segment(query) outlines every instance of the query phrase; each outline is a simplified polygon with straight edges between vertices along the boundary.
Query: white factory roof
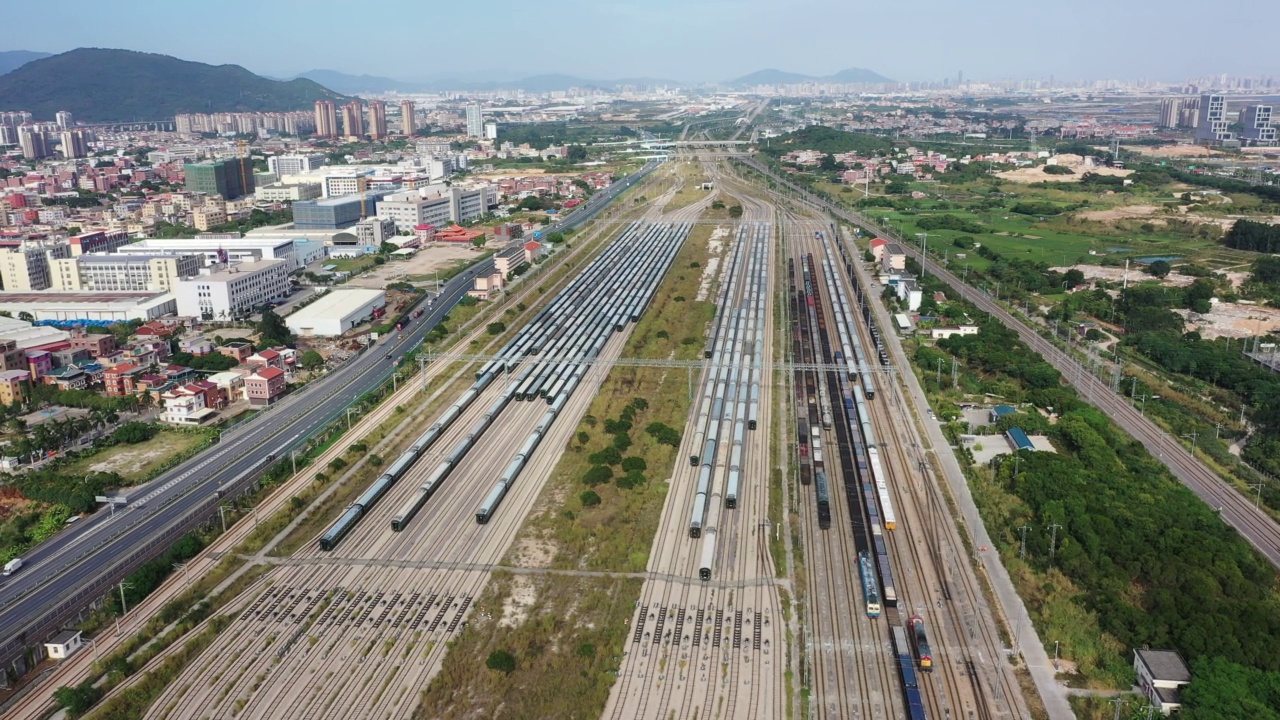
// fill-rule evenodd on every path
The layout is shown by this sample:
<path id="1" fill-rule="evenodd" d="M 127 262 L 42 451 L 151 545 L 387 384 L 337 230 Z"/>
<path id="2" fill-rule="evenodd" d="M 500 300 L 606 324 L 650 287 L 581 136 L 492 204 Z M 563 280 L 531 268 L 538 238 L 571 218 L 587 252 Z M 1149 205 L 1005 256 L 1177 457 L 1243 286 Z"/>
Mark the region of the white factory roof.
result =
<path id="1" fill-rule="evenodd" d="M 353 313 L 367 313 L 366 306 L 376 301 L 385 301 L 385 291 L 373 289 L 354 289 L 336 289 L 330 291 L 319 299 L 287 316 L 287 322 L 293 324 L 324 319 L 344 318 Z"/>
<path id="2" fill-rule="evenodd" d="M 50 326 L 37 326 L 28 322 L 0 316 L 0 340 L 13 340 L 19 349 L 24 349 L 35 346 L 63 340 L 69 337 L 69 333 Z"/>
<path id="3" fill-rule="evenodd" d="M 258 272 L 282 264 L 286 260 L 274 258 L 263 259 L 263 260 L 230 264 L 224 269 L 204 275 L 199 275 L 183 280 L 188 282 L 225 281 L 235 279 L 243 274 Z"/>

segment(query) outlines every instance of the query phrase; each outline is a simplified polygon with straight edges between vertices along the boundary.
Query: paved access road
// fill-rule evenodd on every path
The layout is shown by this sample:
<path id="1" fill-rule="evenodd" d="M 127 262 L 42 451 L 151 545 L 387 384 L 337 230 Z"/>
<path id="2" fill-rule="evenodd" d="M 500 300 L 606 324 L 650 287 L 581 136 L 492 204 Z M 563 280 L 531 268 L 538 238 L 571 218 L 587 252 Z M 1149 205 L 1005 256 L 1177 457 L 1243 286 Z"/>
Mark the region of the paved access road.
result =
<path id="1" fill-rule="evenodd" d="M 485 260 L 449 281 L 424 317 L 313 383 L 248 422 L 224 433 L 218 444 L 144 486 L 127 491 L 128 505 L 113 512 L 102 510 L 77 522 L 25 556 L 26 567 L 0 584 L 0 667 L 20 675 L 24 669 L 15 665 L 27 646 L 39 644 L 141 563 L 157 555 L 193 525 L 217 512 L 217 489 L 249 482 L 260 470 L 314 430 L 342 414 L 352 401 L 385 381 L 400 358 L 414 348 L 467 291 L 475 274 L 493 272 L 493 260 Z M 548 233 L 572 228 L 590 219 L 613 199 L 658 166 L 653 162 L 594 196 L 563 222 L 546 229 Z"/>

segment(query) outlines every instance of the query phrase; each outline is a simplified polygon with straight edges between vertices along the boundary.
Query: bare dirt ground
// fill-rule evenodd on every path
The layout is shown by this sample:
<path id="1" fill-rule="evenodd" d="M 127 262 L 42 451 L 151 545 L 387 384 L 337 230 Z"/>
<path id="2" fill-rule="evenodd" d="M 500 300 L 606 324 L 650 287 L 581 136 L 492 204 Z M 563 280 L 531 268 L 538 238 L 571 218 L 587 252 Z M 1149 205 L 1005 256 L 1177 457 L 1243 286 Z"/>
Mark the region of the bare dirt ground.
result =
<path id="1" fill-rule="evenodd" d="M 1207 339 L 1222 337 L 1238 338 L 1255 336 L 1274 331 L 1280 327 L 1280 309 L 1262 306 L 1220 302 L 1213 305 L 1210 313 L 1204 315 L 1194 314 L 1186 310 L 1174 310 L 1188 319 L 1188 330 L 1195 330 Z"/>
<path id="2" fill-rule="evenodd" d="M 1131 205 L 1105 209 L 1076 212 L 1075 217 L 1102 222 L 1112 222 L 1129 219 L 1141 219 L 1156 225 L 1164 225 L 1170 215 L 1164 207 L 1152 205 Z M 1208 224 L 1215 224 L 1228 231 L 1236 220 L 1243 218 L 1260 222 L 1275 223 L 1280 222 L 1280 216 L 1242 215 L 1209 216 L 1188 212 L 1188 206 L 1178 206 L 1176 215 L 1179 219 Z M 1229 198 L 1219 198 L 1217 204 L 1228 204 Z M 1206 202 L 1214 202 L 1207 197 Z"/>
<path id="3" fill-rule="evenodd" d="M 1056 267 L 1050 269 L 1061 273 L 1071 269 L 1080 270 L 1088 281 L 1101 280 L 1109 282 L 1122 282 L 1125 278 L 1126 272 L 1123 267 L 1115 267 L 1081 264 Z M 1172 273 L 1163 279 L 1162 285 L 1169 287 L 1183 287 L 1188 286 L 1196 279 L 1193 277 Z M 1130 282 L 1138 282 L 1151 280 L 1153 278 L 1136 267 L 1131 267 L 1127 274 Z"/>
<path id="4" fill-rule="evenodd" d="M 468 245 L 434 244 L 428 246 L 406 260 L 390 261 L 348 281 L 344 286 L 381 289 L 390 283 L 406 280 L 410 276 L 428 276 L 435 272 L 448 269 L 455 261 L 474 258 L 481 252 Z"/>
<path id="5" fill-rule="evenodd" d="M 1079 183 L 1085 173 L 1092 173 L 1100 175 L 1125 177 L 1132 174 L 1133 170 L 1125 170 L 1100 166 L 1088 166 L 1066 162 L 1059 162 L 1063 166 L 1070 167 L 1075 173 L 1070 175 L 1054 175 L 1044 172 L 1044 166 L 1021 168 L 1014 170 L 997 173 L 995 177 L 1020 183 L 1052 182 Z"/>

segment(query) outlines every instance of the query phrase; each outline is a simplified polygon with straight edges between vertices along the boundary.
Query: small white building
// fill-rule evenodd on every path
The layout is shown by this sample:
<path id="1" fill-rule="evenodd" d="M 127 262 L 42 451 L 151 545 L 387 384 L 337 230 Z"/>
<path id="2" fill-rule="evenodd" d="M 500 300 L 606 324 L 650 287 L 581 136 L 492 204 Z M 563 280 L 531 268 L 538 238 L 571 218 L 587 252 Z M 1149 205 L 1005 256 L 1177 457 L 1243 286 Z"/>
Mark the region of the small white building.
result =
<path id="1" fill-rule="evenodd" d="M 267 259 L 258 261 L 234 264 L 217 271 L 181 280 L 176 284 L 177 314 L 209 320 L 222 320 L 250 314 L 258 307 L 275 298 L 287 297 L 291 290 L 289 276 L 292 269 L 291 262 L 283 259 Z"/>
<path id="2" fill-rule="evenodd" d="M 291 331 L 300 336 L 336 336 L 345 333 L 373 316 L 375 310 L 386 306 L 385 291 L 372 289 L 340 289 L 330 291 L 319 299 L 284 318 Z"/>
<path id="3" fill-rule="evenodd" d="M 55 660 L 66 659 L 76 652 L 84 643 L 81 632 L 77 630 L 64 630 L 44 644 L 49 657 Z"/>
<path id="4" fill-rule="evenodd" d="M 1180 689 L 1191 682 L 1190 671 L 1178 652 L 1170 650 L 1134 650 L 1134 667 L 1140 692 L 1155 706 L 1159 708 L 1165 716 L 1181 707 Z"/>
<path id="5" fill-rule="evenodd" d="M 977 334 L 979 330 L 978 326 L 974 325 L 961 325 L 957 326 L 952 326 L 936 327 L 931 329 L 931 335 L 933 339 L 937 340 L 949 338 L 953 336 L 965 336 Z"/>

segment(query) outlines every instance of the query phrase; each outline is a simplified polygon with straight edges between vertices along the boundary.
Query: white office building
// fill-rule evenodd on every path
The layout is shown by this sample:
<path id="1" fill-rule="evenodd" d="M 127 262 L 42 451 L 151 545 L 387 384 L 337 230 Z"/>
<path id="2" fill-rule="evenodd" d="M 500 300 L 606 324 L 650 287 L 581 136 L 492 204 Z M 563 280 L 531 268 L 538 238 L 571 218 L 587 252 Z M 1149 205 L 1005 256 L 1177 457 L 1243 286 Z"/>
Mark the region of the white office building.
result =
<path id="1" fill-rule="evenodd" d="M 195 254 L 177 255 L 154 254 L 150 255 L 132 255 L 89 254 L 52 261 L 53 289 L 58 291 L 127 292 L 153 291 L 173 292 L 179 279 L 198 275 L 204 259 Z"/>
<path id="2" fill-rule="evenodd" d="M 484 134 L 483 114 L 480 105 L 475 103 L 466 105 L 466 121 L 467 135 L 474 138 L 481 138 Z"/>
<path id="3" fill-rule="evenodd" d="M 288 261 L 290 270 L 305 266 L 304 258 L 300 258 L 296 250 L 294 240 L 269 237 L 250 237 L 240 238 L 214 238 L 146 239 L 118 248 L 115 254 L 157 255 L 183 255 L 192 254 L 204 256 L 206 265 L 233 262 L 249 262 L 272 259 L 280 259 Z"/>
<path id="4" fill-rule="evenodd" d="M 298 183 L 294 184 L 275 183 L 268 185 L 258 185 L 255 190 L 255 199 L 266 202 L 292 202 L 316 199 L 321 196 L 322 190 L 320 183 Z"/>
<path id="5" fill-rule="evenodd" d="M 467 222 L 481 217 L 497 204 L 497 188 L 489 184 L 471 188 L 440 185 L 433 185 L 390 195 L 377 203 L 377 217 L 393 220 L 398 231 L 413 231 L 420 223 L 441 227 L 453 223 Z"/>
<path id="6" fill-rule="evenodd" d="M 321 168 L 324 164 L 325 156 L 321 155 L 284 155 L 267 157 L 268 169 L 279 179 L 287 175 L 293 175 L 305 173 Z"/>
<path id="7" fill-rule="evenodd" d="M 219 320 L 249 315 L 259 306 L 273 299 L 287 296 L 290 290 L 289 274 L 293 268 L 290 262 L 279 259 L 268 259 L 255 262 L 233 264 L 209 273 L 179 281 L 176 290 L 178 315 L 199 317 L 209 320 Z"/>

